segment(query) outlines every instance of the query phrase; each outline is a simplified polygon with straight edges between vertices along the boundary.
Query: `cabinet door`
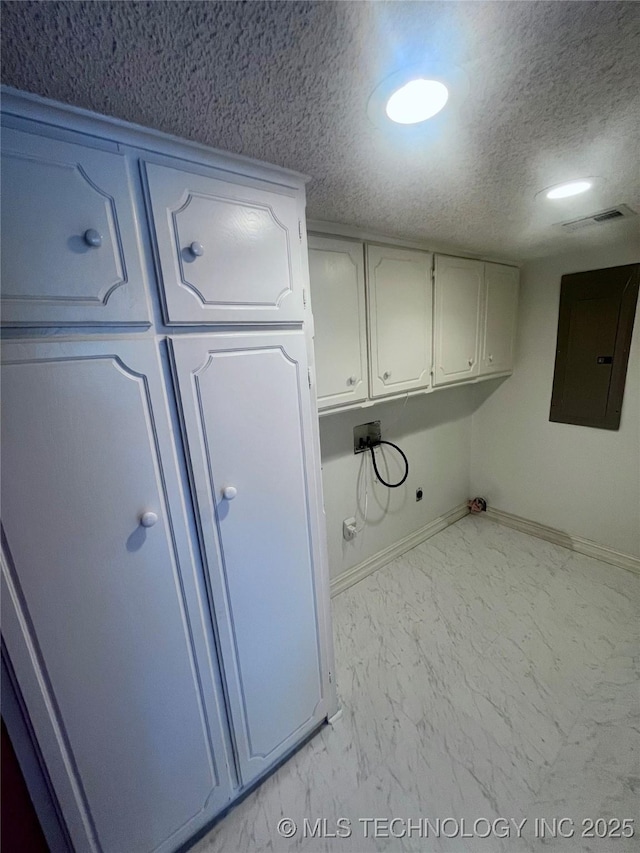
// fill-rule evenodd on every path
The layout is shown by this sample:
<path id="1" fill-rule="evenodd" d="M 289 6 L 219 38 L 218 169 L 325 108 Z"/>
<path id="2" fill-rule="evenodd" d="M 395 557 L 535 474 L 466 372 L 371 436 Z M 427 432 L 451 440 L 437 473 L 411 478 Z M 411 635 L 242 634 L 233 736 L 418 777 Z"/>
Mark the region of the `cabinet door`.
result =
<path id="1" fill-rule="evenodd" d="M 485 374 L 506 372 L 513 370 L 518 298 L 519 272 L 517 268 L 486 262 L 484 276 L 485 298 L 480 373 Z"/>
<path id="2" fill-rule="evenodd" d="M 431 272 L 432 256 L 424 252 L 369 245 L 367 249 L 369 301 L 371 394 L 375 397 L 427 387 L 430 382 L 431 361 L 432 297 Z"/>
<path id="3" fill-rule="evenodd" d="M 309 242 L 309 258 L 311 293 L 315 333 L 314 344 L 318 407 L 322 409 L 365 400 L 367 396 L 367 350 L 363 243 L 323 237 L 310 237 Z"/>
<path id="4" fill-rule="evenodd" d="M 317 574 L 320 570 L 313 490 L 315 475 L 310 457 L 311 417 L 303 332 L 252 334 L 173 339 L 174 367 L 178 382 L 219 636 L 234 733 L 243 782 L 247 784 L 306 736 L 327 714 L 321 628 L 317 603 L 321 597 Z"/>
<path id="5" fill-rule="evenodd" d="M 483 287 L 483 264 L 479 261 L 442 256 L 436 256 L 435 270 L 434 329 L 434 385 L 442 385 L 472 378 L 478 375 L 480 318 Z"/>
<path id="6" fill-rule="evenodd" d="M 302 227 L 298 214 L 298 201 L 295 195 L 240 184 L 146 162 L 145 167 L 162 286 L 161 290 L 166 321 L 171 324 L 226 322 L 275 322 L 304 319 L 300 231 Z"/>
<path id="7" fill-rule="evenodd" d="M 3 634 L 30 717 L 76 849 L 96 851 L 173 851 L 230 801 L 231 787 L 211 640 L 212 628 L 188 536 L 158 359 L 153 341 L 135 341 L 5 345 L 2 371 L 3 411 L 2 520 L 7 549 L 3 575 Z"/>
<path id="8" fill-rule="evenodd" d="M 50 325 L 111 323 L 144 324 L 150 322 L 140 258 L 137 228 L 125 158 L 121 155 L 5 128 L 2 133 L 2 318 L 4 324 L 27 324 Z"/>

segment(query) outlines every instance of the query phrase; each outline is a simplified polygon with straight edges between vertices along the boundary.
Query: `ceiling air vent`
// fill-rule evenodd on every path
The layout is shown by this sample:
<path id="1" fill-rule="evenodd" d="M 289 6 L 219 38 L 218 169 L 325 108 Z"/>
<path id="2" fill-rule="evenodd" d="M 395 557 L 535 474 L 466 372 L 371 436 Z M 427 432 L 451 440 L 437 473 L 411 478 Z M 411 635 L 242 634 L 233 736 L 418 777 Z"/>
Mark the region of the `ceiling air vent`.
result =
<path id="1" fill-rule="evenodd" d="M 619 205 L 614 208 L 606 209 L 586 217 L 555 224 L 559 227 L 567 231 L 573 231 L 581 229 L 591 225 L 596 225 L 619 219 L 632 217 L 638 214 L 626 205 Z"/>

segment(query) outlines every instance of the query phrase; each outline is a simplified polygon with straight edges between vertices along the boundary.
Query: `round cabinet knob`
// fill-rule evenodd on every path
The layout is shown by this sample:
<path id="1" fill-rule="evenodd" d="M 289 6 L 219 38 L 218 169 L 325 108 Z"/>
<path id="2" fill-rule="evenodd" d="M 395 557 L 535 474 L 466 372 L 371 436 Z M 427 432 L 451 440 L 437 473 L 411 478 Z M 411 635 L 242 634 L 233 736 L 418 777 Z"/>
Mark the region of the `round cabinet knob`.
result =
<path id="1" fill-rule="evenodd" d="M 96 248 L 102 246 L 102 235 L 96 230 L 92 228 L 85 231 L 84 235 L 83 235 L 85 243 L 90 247 Z"/>
<path id="2" fill-rule="evenodd" d="M 468 364 L 470 367 L 473 366 L 473 362 L 474 363 L 472 358 L 469 358 L 468 360 Z"/>
<path id="3" fill-rule="evenodd" d="M 227 486 L 222 489 L 222 495 L 225 500 L 230 501 L 236 497 L 237 493 L 237 488 L 233 486 Z"/>
<path id="4" fill-rule="evenodd" d="M 153 527 L 157 523 L 158 519 L 158 515 L 154 512 L 150 511 L 146 511 L 141 515 L 140 519 L 140 523 L 143 527 L 148 528 Z"/>
<path id="5" fill-rule="evenodd" d="M 389 379 L 391 376 L 391 371 L 385 371 L 382 378 L 385 380 Z"/>
<path id="6" fill-rule="evenodd" d="M 493 355 L 490 354 L 488 358 L 489 362 L 492 362 L 493 360 Z"/>
<path id="7" fill-rule="evenodd" d="M 358 381 L 356 376 L 350 376 L 347 381 L 348 386 L 349 385 L 354 386 L 357 382 Z"/>
<path id="8" fill-rule="evenodd" d="M 204 246 L 199 242 L 195 241 L 190 244 L 190 250 L 192 254 L 196 257 L 201 257 L 204 253 Z"/>

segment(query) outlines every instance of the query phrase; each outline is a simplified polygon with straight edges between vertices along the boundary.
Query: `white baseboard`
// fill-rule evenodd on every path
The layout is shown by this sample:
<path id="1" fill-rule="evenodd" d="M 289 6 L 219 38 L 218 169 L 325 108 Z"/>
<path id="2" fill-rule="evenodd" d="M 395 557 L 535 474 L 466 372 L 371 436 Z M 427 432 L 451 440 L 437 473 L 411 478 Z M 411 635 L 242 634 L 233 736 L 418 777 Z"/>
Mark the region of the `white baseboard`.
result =
<path id="1" fill-rule="evenodd" d="M 330 584 L 331 597 L 334 597 L 347 589 L 404 553 L 467 515 L 469 511 L 466 502 L 435 519 L 424 527 L 420 528 L 387 548 L 377 553 L 333 579 Z"/>
<path id="2" fill-rule="evenodd" d="M 580 537 L 572 536 L 562 531 L 531 521 L 501 510 L 488 508 L 486 512 L 487 518 L 503 525 L 548 541 L 560 546 L 635 573 L 640 573 L 640 558 L 620 552 L 614 549 Z"/>

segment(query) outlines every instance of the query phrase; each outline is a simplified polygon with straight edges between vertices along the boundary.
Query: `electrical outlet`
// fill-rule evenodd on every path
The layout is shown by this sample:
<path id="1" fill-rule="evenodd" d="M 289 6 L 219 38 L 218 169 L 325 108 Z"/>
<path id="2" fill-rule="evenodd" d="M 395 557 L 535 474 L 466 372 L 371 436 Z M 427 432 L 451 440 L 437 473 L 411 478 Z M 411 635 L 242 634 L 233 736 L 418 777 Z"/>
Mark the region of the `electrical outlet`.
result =
<path id="1" fill-rule="evenodd" d="M 343 538 L 348 541 L 349 541 L 355 538 L 357 534 L 356 520 L 354 516 L 343 521 Z"/>
<path id="2" fill-rule="evenodd" d="M 422 500 L 423 496 L 423 489 L 424 488 L 420 487 L 416 490 L 416 500 L 417 502 Z"/>

